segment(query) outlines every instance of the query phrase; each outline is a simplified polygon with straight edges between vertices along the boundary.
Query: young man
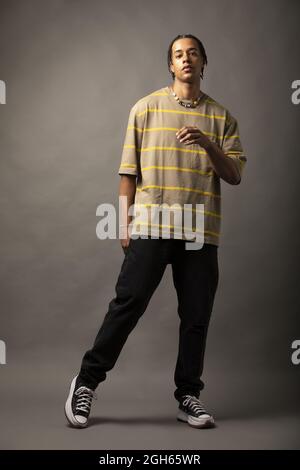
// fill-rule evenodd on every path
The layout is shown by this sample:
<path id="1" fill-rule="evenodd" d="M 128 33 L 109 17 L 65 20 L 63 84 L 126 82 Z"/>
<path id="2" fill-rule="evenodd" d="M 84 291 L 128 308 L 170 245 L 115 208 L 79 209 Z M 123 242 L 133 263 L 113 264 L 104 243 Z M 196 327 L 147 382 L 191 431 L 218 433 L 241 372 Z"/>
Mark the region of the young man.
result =
<path id="1" fill-rule="evenodd" d="M 178 313 L 180 318 L 179 347 L 174 377 L 176 388 L 174 396 L 179 403 L 177 419 L 195 427 L 203 428 L 214 425 L 214 418 L 205 408 L 199 397 L 204 384 L 201 378 L 208 327 L 218 283 L 218 249 L 220 232 L 221 210 L 220 178 L 232 185 L 239 184 L 246 159 L 239 136 L 237 120 L 222 106 L 200 89 L 200 83 L 207 60 L 205 49 L 199 39 L 192 35 L 179 35 L 171 42 L 168 52 L 168 66 L 174 82 L 142 98 L 131 108 L 119 172 L 121 176 L 120 192 L 129 206 L 146 210 L 143 217 L 134 219 L 127 213 L 124 221 L 125 231 L 121 244 L 125 254 L 116 286 L 116 297 L 111 300 L 107 313 L 96 337 L 93 347 L 85 353 L 78 375 L 73 378 L 65 408 L 66 418 L 75 427 L 87 427 L 94 391 L 99 383 L 105 380 L 107 371 L 113 368 L 128 336 L 144 312 L 163 275 L 167 264 L 171 264 L 174 284 L 178 299 Z M 151 216 L 151 208 L 175 204 L 182 209 L 187 203 L 191 222 L 180 239 L 182 220 L 177 226 L 173 219 L 168 224 L 155 221 Z M 203 242 L 200 249 L 186 249 L 186 241 L 191 239 L 189 233 L 201 232 Z M 204 219 L 204 230 L 193 227 L 199 211 Z M 132 236 L 143 233 L 143 237 Z"/>

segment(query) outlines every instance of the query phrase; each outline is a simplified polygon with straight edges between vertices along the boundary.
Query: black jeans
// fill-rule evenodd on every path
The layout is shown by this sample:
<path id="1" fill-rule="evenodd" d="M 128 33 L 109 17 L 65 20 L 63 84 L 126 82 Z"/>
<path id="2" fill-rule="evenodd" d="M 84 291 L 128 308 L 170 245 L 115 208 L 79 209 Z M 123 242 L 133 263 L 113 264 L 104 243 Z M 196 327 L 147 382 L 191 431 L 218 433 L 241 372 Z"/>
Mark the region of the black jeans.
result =
<path id="1" fill-rule="evenodd" d="M 178 313 L 180 318 L 179 341 L 179 348 L 174 377 L 176 388 L 174 395 L 176 401 L 182 395 L 187 393 L 199 396 L 204 384 L 201 378 L 202 373 L 207 333 L 219 277 L 218 262 L 218 246 L 210 244 L 204 244 L 202 248 L 197 250 L 185 250 L 185 240 L 179 239 L 155 238 L 131 238 L 129 242 L 115 288 L 116 296 L 110 301 L 108 310 L 91 349 L 86 352 L 83 358 L 79 375 L 79 380 L 94 390 L 106 377 L 106 372 L 113 368 L 128 336 L 146 309 L 151 297 L 162 279 L 167 264 L 171 264 L 174 285 L 177 293 L 178 303 Z"/>

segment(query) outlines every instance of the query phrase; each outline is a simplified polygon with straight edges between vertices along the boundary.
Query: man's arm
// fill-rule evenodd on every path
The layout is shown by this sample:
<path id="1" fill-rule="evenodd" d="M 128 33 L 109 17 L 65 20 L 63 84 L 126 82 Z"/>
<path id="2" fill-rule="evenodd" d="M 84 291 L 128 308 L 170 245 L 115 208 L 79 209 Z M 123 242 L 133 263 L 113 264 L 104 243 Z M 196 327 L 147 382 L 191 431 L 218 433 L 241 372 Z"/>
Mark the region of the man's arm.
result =
<path id="1" fill-rule="evenodd" d="M 136 189 L 136 176 L 127 174 L 121 174 L 119 189 L 119 196 L 124 196 L 121 200 L 121 210 L 122 218 L 119 225 L 124 225 L 127 227 L 120 227 L 127 230 L 123 232 L 126 233 L 126 238 L 120 238 L 122 248 L 126 248 L 128 246 L 130 238 L 128 232 L 128 226 L 132 220 L 133 216 L 128 216 L 128 210 L 130 206 L 134 204 Z M 127 205 L 127 210 L 125 209 Z"/>
<path id="2" fill-rule="evenodd" d="M 140 155 L 142 144 L 144 124 L 146 115 L 146 108 L 143 100 L 139 100 L 132 107 L 129 114 L 126 132 L 120 164 L 118 172 L 121 177 L 119 189 L 119 197 L 121 202 L 121 216 L 120 225 L 123 225 L 120 236 L 125 238 L 120 238 L 122 248 L 125 249 L 129 244 L 131 233 L 128 233 L 128 227 L 135 215 L 128 215 L 128 209 L 134 204 L 136 191 L 137 180 L 140 173 Z M 122 204 L 125 206 L 127 200 L 127 210 Z"/>
<path id="3" fill-rule="evenodd" d="M 240 184 L 241 178 L 238 169 L 234 161 L 230 157 L 226 156 L 222 149 L 214 142 L 210 141 L 204 147 L 209 156 L 212 165 L 217 175 L 228 183 L 234 185 Z"/>
<path id="4" fill-rule="evenodd" d="M 180 142 L 188 145 L 197 143 L 198 144 L 205 149 L 208 154 L 213 167 L 218 176 L 230 184 L 234 185 L 239 184 L 241 179 L 239 171 L 234 161 L 224 153 L 224 152 L 216 143 L 212 141 L 203 133 L 197 127 L 185 126 L 176 133 L 176 137 Z"/>
<path id="5" fill-rule="evenodd" d="M 230 184 L 235 185 L 239 184 L 241 180 L 241 173 L 244 165 L 247 159 L 243 153 L 243 149 L 240 140 L 239 132 L 237 120 L 227 112 L 227 119 L 224 131 L 223 142 L 222 146 L 219 145 L 211 140 L 196 126 L 185 126 L 176 132 L 176 136 L 179 141 L 187 145 L 194 144 L 198 144 L 205 149 L 212 165 L 217 175 Z"/>

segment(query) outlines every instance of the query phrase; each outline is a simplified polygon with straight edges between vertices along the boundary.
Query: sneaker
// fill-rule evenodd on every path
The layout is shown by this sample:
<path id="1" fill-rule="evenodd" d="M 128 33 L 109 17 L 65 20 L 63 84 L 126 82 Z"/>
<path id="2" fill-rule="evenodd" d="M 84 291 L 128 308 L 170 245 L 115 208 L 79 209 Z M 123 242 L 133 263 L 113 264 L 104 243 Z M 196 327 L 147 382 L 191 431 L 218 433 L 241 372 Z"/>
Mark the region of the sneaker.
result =
<path id="1" fill-rule="evenodd" d="M 65 406 L 65 414 L 68 421 L 72 426 L 77 427 L 86 427 L 88 422 L 92 401 L 93 398 L 97 399 L 95 392 L 91 389 L 78 382 L 78 376 L 75 376 L 72 381 L 70 388 L 68 397 Z"/>
<path id="2" fill-rule="evenodd" d="M 199 399 L 195 396 L 191 395 L 183 395 L 179 403 L 179 411 L 177 415 L 177 421 L 187 422 L 190 426 L 198 428 L 214 427 L 214 420 L 213 416 L 206 411 L 203 405 Z"/>

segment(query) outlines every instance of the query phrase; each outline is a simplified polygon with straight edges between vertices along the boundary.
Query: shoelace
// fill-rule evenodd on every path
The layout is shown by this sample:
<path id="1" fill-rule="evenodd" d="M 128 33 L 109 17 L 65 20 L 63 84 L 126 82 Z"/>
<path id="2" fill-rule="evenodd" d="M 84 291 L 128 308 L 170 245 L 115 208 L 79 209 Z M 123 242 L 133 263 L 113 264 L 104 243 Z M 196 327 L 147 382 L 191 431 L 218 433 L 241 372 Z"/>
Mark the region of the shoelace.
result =
<path id="1" fill-rule="evenodd" d="M 93 398 L 97 399 L 97 397 L 96 393 L 92 390 L 84 386 L 81 386 L 76 390 L 75 395 L 79 397 L 78 398 L 76 402 L 76 410 L 78 411 L 82 411 L 88 413 L 90 410 Z"/>
<path id="2" fill-rule="evenodd" d="M 183 397 L 187 397 L 183 400 L 182 404 L 185 406 L 189 404 L 191 405 L 191 409 L 196 412 L 202 412 L 207 413 L 202 403 L 197 397 L 190 395 L 186 395 Z"/>

